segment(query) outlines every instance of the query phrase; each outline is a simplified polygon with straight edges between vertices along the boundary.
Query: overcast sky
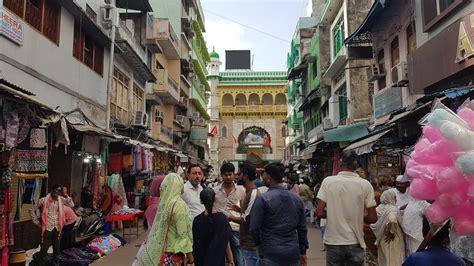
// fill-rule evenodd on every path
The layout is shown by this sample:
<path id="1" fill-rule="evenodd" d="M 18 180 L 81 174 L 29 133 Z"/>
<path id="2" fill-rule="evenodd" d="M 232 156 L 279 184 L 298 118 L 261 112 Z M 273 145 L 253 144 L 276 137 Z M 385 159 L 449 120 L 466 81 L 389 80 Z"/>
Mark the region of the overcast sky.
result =
<path id="1" fill-rule="evenodd" d="M 222 62 L 221 71 L 224 71 L 225 54 L 225 50 L 231 50 L 250 49 L 254 57 L 253 69 L 258 71 L 273 70 L 286 71 L 286 62 L 287 54 L 290 48 L 290 42 L 293 35 L 298 18 L 308 14 L 310 0 L 201 0 L 201 5 L 204 10 L 206 29 L 205 37 L 209 51 L 214 47 L 219 54 Z M 279 39 L 266 35 L 267 34 L 278 37 Z M 246 26 L 256 29 L 252 30 Z"/>

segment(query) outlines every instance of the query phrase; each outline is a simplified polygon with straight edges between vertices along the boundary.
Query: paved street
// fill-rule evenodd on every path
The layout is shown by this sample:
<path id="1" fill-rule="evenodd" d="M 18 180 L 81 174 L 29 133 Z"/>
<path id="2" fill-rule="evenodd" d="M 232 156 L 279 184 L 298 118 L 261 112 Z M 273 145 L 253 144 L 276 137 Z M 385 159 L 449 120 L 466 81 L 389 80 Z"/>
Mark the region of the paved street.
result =
<path id="1" fill-rule="evenodd" d="M 105 257 L 98 260 L 91 265 L 101 265 L 131 265 L 138 250 L 136 246 L 140 244 L 143 240 L 146 235 L 143 231 L 138 239 L 132 237 L 131 242 L 123 247 L 120 248 L 116 251 Z M 323 246 L 320 236 L 319 230 L 315 229 L 314 226 L 309 225 L 308 228 L 309 232 L 309 236 L 310 248 L 307 253 L 308 257 L 308 265 L 315 266 L 325 265 L 325 253 L 320 251 Z"/>

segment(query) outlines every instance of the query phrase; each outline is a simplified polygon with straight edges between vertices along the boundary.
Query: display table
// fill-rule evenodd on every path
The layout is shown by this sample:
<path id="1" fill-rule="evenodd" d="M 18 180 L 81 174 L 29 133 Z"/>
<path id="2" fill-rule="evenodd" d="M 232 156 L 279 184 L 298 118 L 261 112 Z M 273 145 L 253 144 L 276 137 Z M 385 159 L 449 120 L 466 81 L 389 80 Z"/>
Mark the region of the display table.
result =
<path id="1" fill-rule="evenodd" d="M 126 221 L 131 222 L 131 226 L 127 227 L 129 228 L 128 233 L 125 233 L 125 226 L 126 225 L 122 224 L 122 235 L 125 240 L 125 236 L 130 236 L 135 235 L 138 239 L 139 233 L 138 222 L 137 222 L 139 217 L 143 217 L 145 212 L 140 210 L 139 210 L 133 213 L 113 213 L 106 218 L 106 222 L 115 222 L 119 221 L 124 222 Z M 132 232 L 133 227 L 136 227 L 136 233 Z"/>

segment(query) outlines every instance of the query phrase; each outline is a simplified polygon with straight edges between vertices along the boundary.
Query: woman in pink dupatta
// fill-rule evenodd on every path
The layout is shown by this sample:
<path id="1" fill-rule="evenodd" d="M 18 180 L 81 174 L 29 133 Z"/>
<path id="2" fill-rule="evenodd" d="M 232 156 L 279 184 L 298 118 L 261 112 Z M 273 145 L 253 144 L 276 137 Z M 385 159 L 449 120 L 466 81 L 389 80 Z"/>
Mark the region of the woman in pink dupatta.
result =
<path id="1" fill-rule="evenodd" d="M 146 219 L 148 223 L 150 229 L 152 225 L 156 214 L 159 203 L 160 192 L 160 188 L 165 176 L 158 176 L 153 179 L 153 180 L 151 184 L 150 191 L 150 196 L 152 197 L 151 202 L 147 209 L 145 213 Z"/>

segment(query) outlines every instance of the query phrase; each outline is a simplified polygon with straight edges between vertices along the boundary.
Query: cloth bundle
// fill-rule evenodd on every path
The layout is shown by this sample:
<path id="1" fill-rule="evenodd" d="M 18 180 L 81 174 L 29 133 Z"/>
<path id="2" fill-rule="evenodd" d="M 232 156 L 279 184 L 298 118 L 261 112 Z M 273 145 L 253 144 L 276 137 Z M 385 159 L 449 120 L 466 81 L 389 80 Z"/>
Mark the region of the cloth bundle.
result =
<path id="1" fill-rule="evenodd" d="M 105 236 L 93 239 L 88 245 L 87 243 L 87 248 L 96 252 L 102 255 L 106 255 L 122 246 L 122 242 L 119 239 L 112 235 L 107 235 L 109 236 Z"/>

